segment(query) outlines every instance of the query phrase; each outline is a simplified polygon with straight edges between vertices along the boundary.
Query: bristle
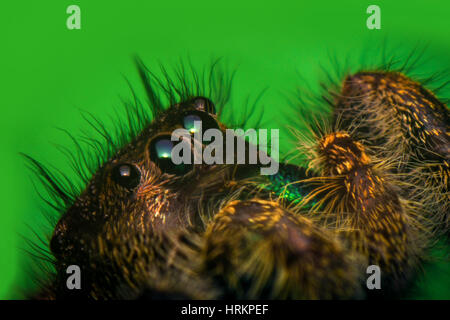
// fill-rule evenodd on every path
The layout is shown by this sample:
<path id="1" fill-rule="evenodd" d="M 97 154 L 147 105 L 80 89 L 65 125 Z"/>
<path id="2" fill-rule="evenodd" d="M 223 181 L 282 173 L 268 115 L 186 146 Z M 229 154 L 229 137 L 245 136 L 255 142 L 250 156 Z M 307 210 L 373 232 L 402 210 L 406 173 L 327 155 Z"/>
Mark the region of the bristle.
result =
<path id="1" fill-rule="evenodd" d="M 357 137 L 366 140 L 375 152 L 388 159 L 396 159 L 397 163 L 395 170 L 409 186 L 403 191 L 404 196 L 423 203 L 423 217 L 433 217 L 436 233 L 449 233 L 448 202 L 448 185 L 450 153 L 450 119 L 448 107 L 437 98 L 433 93 L 418 82 L 412 80 L 401 73 L 396 72 L 364 71 L 347 77 L 343 84 L 342 92 L 337 96 L 335 112 L 345 118 L 344 127 L 351 122 L 358 125 Z"/>
<path id="2" fill-rule="evenodd" d="M 349 134 L 343 131 L 328 133 L 318 140 L 316 144 L 316 154 L 319 159 L 315 168 L 319 176 L 305 180 L 318 186 L 302 201 L 307 202 L 315 200 L 319 203 L 310 210 L 310 214 L 322 216 L 323 221 L 328 221 L 328 215 L 336 224 L 334 229 L 346 239 L 354 250 L 367 257 L 369 264 L 379 265 L 385 277 L 385 287 L 387 291 L 398 292 L 404 290 L 418 262 L 420 247 L 417 240 L 418 236 L 410 215 L 403 206 L 395 189 L 388 179 L 388 175 L 384 174 L 382 166 L 378 166 L 371 160 L 362 144 L 353 140 Z"/>

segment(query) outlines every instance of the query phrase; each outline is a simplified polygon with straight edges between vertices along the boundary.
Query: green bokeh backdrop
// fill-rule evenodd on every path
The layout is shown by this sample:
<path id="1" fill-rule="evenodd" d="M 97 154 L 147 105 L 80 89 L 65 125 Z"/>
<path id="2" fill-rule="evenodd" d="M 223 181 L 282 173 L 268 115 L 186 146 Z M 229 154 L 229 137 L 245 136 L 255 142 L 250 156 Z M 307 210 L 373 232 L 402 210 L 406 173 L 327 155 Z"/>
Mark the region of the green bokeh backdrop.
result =
<path id="1" fill-rule="evenodd" d="M 283 96 L 291 92 L 299 82 L 299 74 L 313 87 L 317 87 L 320 76 L 320 65 L 329 66 L 330 53 L 338 57 L 353 57 L 365 52 L 366 56 L 378 55 L 385 39 L 401 54 L 408 51 L 418 43 L 429 43 L 427 71 L 438 71 L 450 67 L 450 2 L 444 0 L 348 1 L 201 1 L 101 1 L 49 1 L 5 1 L 0 11 L 1 135 L 2 156 L 0 165 L 2 169 L 0 227 L 0 298 L 18 298 L 17 288 L 32 286 L 28 272 L 29 257 L 22 249 L 26 247 L 22 237 L 32 237 L 31 228 L 40 232 L 48 225 L 40 212 L 41 202 L 30 180 L 31 174 L 18 152 L 25 152 L 70 173 L 65 159 L 51 143 L 68 144 L 68 139 L 54 127 L 63 127 L 74 134 L 87 127 L 78 109 L 88 110 L 105 120 L 120 103 L 120 97 L 131 97 L 124 75 L 137 89 L 141 89 L 131 56 L 138 53 L 150 66 L 158 61 L 173 63 L 180 57 L 190 56 L 194 62 L 209 62 L 211 57 L 225 57 L 230 64 L 239 66 L 234 85 L 234 98 L 256 95 L 264 88 L 269 87 L 261 102 L 267 108 L 263 118 L 273 127 L 289 124 L 289 118 L 282 118 L 279 111 L 286 102 Z M 415 294 L 415 298 L 450 298 L 449 264 L 441 261 L 428 267 L 420 291 Z M 381 6 L 382 30 L 371 30 L 366 29 L 366 9 L 371 3 Z M 74 3 L 81 7 L 82 30 L 68 30 L 66 26 L 66 7 Z M 282 130 L 282 145 L 285 150 L 289 145 Z M 443 249 L 436 253 L 442 256 L 449 253 Z"/>

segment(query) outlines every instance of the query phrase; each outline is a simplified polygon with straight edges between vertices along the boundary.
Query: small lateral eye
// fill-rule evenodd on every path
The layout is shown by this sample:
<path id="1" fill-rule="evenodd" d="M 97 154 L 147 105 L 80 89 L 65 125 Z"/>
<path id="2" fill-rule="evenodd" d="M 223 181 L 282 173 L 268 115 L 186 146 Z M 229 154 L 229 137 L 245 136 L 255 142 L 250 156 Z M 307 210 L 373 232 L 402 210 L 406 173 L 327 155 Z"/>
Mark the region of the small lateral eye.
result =
<path id="1" fill-rule="evenodd" d="M 174 142 L 172 141 L 170 136 L 160 136 L 151 141 L 150 146 L 150 158 L 163 172 L 173 174 L 179 175 L 183 175 L 187 173 L 192 170 L 192 164 L 185 164 L 183 163 L 179 164 L 175 164 L 172 160 L 172 150 L 174 147 Z"/>
<path id="2" fill-rule="evenodd" d="M 211 114 L 216 114 L 216 109 L 214 104 L 209 98 L 199 96 L 192 99 L 192 102 L 196 110 L 204 112 Z"/>
<path id="3" fill-rule="evenodd" d="M 130 164 L 125 163 L 123 164 L 119 164 L 115 166 L 112 170 L 111 175 L 112 180 L 121 186 L 127 189 L 133 189 L 137 187 L 140 183 L 141 174 L 139 170 L 136 165 Z"/>

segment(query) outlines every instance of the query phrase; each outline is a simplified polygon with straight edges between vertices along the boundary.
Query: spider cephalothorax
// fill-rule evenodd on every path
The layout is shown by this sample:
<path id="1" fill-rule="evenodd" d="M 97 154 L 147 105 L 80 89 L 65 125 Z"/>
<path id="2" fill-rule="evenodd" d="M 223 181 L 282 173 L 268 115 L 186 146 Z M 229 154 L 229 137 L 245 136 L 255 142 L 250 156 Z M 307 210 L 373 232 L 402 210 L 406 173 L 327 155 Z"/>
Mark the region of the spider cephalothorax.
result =
<path id="1" fill-rule="evenodd" d="M 222 126 L 215 118 L 215 114 L 207 112 L 205 106 L 211 106 L 210 101 L 199 97 L 173 106 L 159 116 L 158 121 L 153 122 L 132 141 L 119 150 L 117 154 L 106 162 L 99 169 L 82 193 L 61 217 L 55 229 L 51 242 L 51 249 L 57 260 L 57 265 L 63 268 L 72 263 L 86 262 L 85 270 L 90 270 L 89 265 L 103 255 L 104 260 L 114 258 L 108 256 L 108 250 L 122 250 L 123 246 L 139 239 L 143 241 L 140 246 L 136 244 L 135 248 L 142 248 L 145 242 L 148 251 L 145 255 L 155 257 L 156 253 L 151 252 L 151 241 L 156 242 L 169 229 L 171 234 L 183 229 L 198 230 L 203 229 L 203 222 L 211 211 L 217 210 L 221 201 L 238 193 L 240 186 L 231 183 L 235 174 L 232 166 L 223 166 L 187 164 L 175 165 L 171 160 L 171 149 L 175 144 L 171 139 L 170 133 L 177 128 L 190 125 L 188 120 L 192 116 L 202 118 L 204 126 L 209 125 L 218 128 Z M 111 246 L 112 241 L 117 241 L 116 246 Z M 138 249 L 137 255 L 145 254 Z M 124 243 L 117 239 L 128 239 Z M 213 198 L 221 200 L 214 203 Z M 111 260 L 110 264 L 119 263 Z M 103 269 L 109 264 L 103 264 Z"/>

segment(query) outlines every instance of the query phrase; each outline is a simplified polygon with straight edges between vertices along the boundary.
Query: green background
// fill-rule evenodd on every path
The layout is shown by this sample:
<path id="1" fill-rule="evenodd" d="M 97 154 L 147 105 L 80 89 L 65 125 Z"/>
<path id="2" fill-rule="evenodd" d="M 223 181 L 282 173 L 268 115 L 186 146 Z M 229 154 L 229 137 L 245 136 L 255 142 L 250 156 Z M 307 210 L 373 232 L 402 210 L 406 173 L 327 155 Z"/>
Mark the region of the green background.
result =
<path id="1" fill-rule="evenodd" d="M 286 103 L 285 97 L 305 80 L 314 90 L 321 79 L 321 67 L 331 68 L 330 55 L 341 59 L 358 57 L 363 53 L 367 57 L 378 56 L 386 39 L 396 54 L 401 56 L 419 43 L 428 43 L 427 62 L 421 67 L 424 72 L 441 71 L 450 67 L 450 2 L 445 0 L 401 1 L 249 1 L 82 1 L 3 1 L 0 11 L 0 52 L 1 106 L 0 125 L 2 150 L 0 160 L 1 175 L 0 250 L 0 298 L 18 298 L 18 288 L 31 286 L 29 256 L 23 249 L 27 247 L 22 237 L 32 238 L 31 228 L 39 233 L 50 230 L 40 208 L 42 204 L 33 187 L 31 174 L 18 152 L 24 152 L 70 173 L 69 165 L 52 143 L 67 145 L 69 141 L 55 127 L 62 127 L 75 134 L 88 127 L 77 108 L 87 110 L 105 120 L 121 102 L 120 97 L 131 98 L 124 76 L 140 91 L 140 86 L 132 59 L 133 54 L 139 54 L 148 65 L 155 65 L 157 61 L 175 63 L 179 57 L 190 56 L 194 62 L 209 62 L 211 57 L 225 57 L 228 64 L 239 66 L 234 85 L 234 99 L 248 95 L 255 96 L 264 88 L 268 88 L 260 103 L 266 108 L 264 118 L 271 127 L 284 127 L 296 114 L 281 115 L 280 111 Z M 421 287 L 414 298 L 450 298 L 449 264 L 441 261 L 426 268 Z M 366 9 L 371 3 L 381 6 L 382 30 L 366 29 Z M 82 30 L 66 29 L 66 7 L 75 3 L 81 7 Z M 282 151 L 290 148 L 285 129 L 281 133 Z M 443 249 L 436 253 L 441 256 L 449 253 Z"/>

